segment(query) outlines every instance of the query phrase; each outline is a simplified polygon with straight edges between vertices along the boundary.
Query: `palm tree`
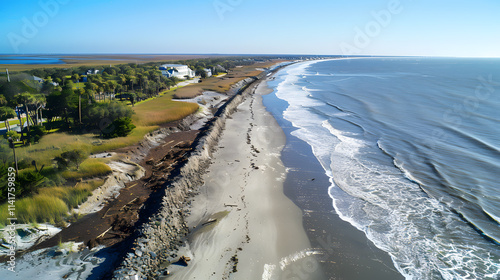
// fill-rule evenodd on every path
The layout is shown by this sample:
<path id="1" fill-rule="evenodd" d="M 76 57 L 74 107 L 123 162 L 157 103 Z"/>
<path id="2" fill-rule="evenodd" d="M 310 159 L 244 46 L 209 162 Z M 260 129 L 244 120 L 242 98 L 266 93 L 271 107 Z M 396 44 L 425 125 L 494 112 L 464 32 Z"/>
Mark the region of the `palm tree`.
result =
<path id="1" fill-rule="evenodd" d="M 5 96 L 0 94 L 0 105 L 6 105 L 8 103 L 5 97 L 3 97 Z"/>
<path id="2" fill-rule="evenodd" d="M 126 76 L 124 74 L 120 74 L 118 78 L 119 78 L 119 83 L 122 85 L 126 84 L 127 80 Z"/>
<path id="3" fill-rule="evenodd" d="M 46 103 L 46 99 L 44 95 L 42 94 L 37 94 L 33 96 L 34 100 L 33 101 L 33 105 L 35 105 L 35 113 L 36 125 L 40 124 L 39 123 L 39 119 L 40 119 L 40 123 L 43 123 L 42 109 L 45 105 Z"/>
<path id="4" fill-rule="evenodd" d="M 78 83 L 80 79 L 80 78 L 79 74 L 73 74 L 72 77 L 73 80 L 74 78 L 75 82 L 77 82 Z"/>
<path id="5" fill-rule="evenodd" d="M 140 73 L 137 74 L 137 78 L 139 81 L 140 86 L 141 88 L 141 92 L 143 92 L 143 87 L 144 75 Z"/>
<path id="6" fill-rule="evenodd" d="M 130 90 L 133 91 L 133 87 L 136 77 L 131 75 L 129 75 L 128 74 L 127 79 L 130 85 Z"/>
<path id="7" fill-rule="evenodd" d="M 28 138 L 29 140 L 30 130 L 29 115 L 29 111 L 28 106 L 32 104 L 35 100 L 32 94 L 28 92 L 23 92 L 17 96 L 17 101 L 19 105 L 23 105 L 25 108 L 26 119 L 27 123 L 28 133 Z M 19 118 L 21 130 L 21 136 L 22 134 L 23 124 L 21 115 L 19 113 Z"/>

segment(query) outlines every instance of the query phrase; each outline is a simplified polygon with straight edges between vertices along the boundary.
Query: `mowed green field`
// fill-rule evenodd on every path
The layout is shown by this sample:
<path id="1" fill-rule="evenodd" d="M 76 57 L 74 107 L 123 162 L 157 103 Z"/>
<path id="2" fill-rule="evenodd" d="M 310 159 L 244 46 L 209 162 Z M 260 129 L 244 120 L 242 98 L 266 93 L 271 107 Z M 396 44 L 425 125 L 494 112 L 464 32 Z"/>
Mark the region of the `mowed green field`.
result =
<path id="1" fill-rule="evenodd" d="M 19 125 L 19 120 L 12 120 L 8 122 L 10 123 L 9 124 L 10 126 L 15 125 Z M 5 121 L 1 121 L 3 122 L 0 122 L 0 128 L 5 128 Z M 26 120 L 26 118 L 22 118 L 22 119 L 23 125 Z"/>

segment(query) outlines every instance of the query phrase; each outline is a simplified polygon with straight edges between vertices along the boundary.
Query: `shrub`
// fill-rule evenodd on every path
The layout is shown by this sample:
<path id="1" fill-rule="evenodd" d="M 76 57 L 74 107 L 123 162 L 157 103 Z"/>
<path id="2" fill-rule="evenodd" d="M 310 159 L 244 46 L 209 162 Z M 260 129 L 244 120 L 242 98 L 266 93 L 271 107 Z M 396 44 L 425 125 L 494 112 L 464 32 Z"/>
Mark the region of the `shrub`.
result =
<path id="1" fill-rule="evenodd" d="M 114 121 L 103 131 L 103 135 L 105 138 L 109 138 L 124 137 L 131 133 L 134 128 L 136 127 L 132 122 L 131 118 L 127 117 L 122 117 L 124 118 L 119 118 Z"/>
<path id="2" fill-rule="evenodd" d="M 82 161 L 86 158 L 86 154 L 85 156 L 80 150 L 72 150 L 63 153 L 59 156 L 54 158 L 58 166 L 59 167 L 57 168 L 62 170 L 67 168 L 70 164 L 74 164 L 76 166 L 76 170 L 78 170 Z"/>
<path id="3" fill-rule="evenodd" d="M 15 184 L 15 192 L 13 193 L 17 198 L 21 197 L 26 196 L 34 192 L 41 186 L 45 184 L 49 180 L 41 174 L 31 169 L 19 171 L 19 175 L 16 179 Z M 8 166 L 3 164 L 0 168 L 0 202 L 5 202 L 8 198 L 8 182 L 7 178 L 8 174 Z"/>
<path id="4" fill-rule="evenodd" d="M 130 107 L 115 101 L 108 103 L 96 103 L 86 107 L 83 111 L 82 121 L 90 127 L 97 128 L 102 131 L 114 121 L 120 118 L 128 117 L 132 116 L 133 112 Z"/>
<path id="5" fill-rule="evenodd" d="M 35 142 L 39 142 L 43 135 L 45 135 L 47 132 L 44 126 L 38 125 L 36 125 L 31 127 L 30 134 L 34 141 Z"/>
<path id="6" fill-rule="evenodd" d="M 19 140 L 21 136 L 20 135 L 17 131 L 11 130 L 12 131 L 8 131 L 5 135 L 5 137 L 7 140 L 10 136 L 14 141 L 18 141 Z"/>

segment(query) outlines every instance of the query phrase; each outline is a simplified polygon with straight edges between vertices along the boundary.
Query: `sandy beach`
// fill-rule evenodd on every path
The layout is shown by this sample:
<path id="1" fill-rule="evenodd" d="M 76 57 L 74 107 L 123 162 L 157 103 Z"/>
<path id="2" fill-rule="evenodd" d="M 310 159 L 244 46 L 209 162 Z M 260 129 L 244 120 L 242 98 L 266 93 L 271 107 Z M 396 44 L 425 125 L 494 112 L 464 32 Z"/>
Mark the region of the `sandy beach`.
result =
<path id="1" fill-rule="evenodd" d="M 218 149 L 213 155 L 213 161 L 204 177 L 205 185 L 200 188 L 200 193 L 192 201 L 188 211 L 192 214 L 186 219 L 191 232 L 188 238 L 189 243 L 178 253 L 190 257 L 191 261 L 187 267 L 173 265 L 169 267 L 171 274 L 170 279 L 283 279 L 291 279 L 299 273 L 308 272 L 308 279 L 322 279 L 322 273 L 318 266 L 306 234 L 302 225 L 302 211 L 283 194 L 283 183 L 286 177 L 286 171 L 280 159 L 280 153 L 285 143 L 285 135 L 272 116 L 267 112 L 262 104 L 262 95 L 270 92 L 265 83 L 260 83 L 255 90 L 255 94 L 246 99 L 226 123 L 226 128 L 220 140 Z"/>

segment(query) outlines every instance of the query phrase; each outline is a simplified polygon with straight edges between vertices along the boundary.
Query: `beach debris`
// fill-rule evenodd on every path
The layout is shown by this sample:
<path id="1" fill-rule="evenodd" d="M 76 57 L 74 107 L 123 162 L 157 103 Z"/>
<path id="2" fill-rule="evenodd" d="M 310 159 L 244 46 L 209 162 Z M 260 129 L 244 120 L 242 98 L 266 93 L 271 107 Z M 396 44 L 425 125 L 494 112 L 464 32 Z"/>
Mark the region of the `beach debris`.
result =
<path id="1" fill-rule="evenodd" d="M 235 254 L 236 255 L 232 256 L 231 260 L 233 263 L 233 268 L 232 272 L 234 273 L 237 272 L 237 266 L 239 261 L 237 255 Z"/>
<path id="2" fill-rule="evenodd" d="M 238 205 L 230 204 L 225 204 L 224 202 L 224 207 L 238 207 Z"/>
<path id="3" fill-rule="evenodd" d="M 202 226 L 208 225 L 216 222 L 217 220 L 218 219 L 213 219 L 211 220 L 210 220 L 204 223 L 202 223 Z"/>
<path id="4" fill-rule="evenodd" d="M 183 255 L 179 259 L 176 263 L 176 264 L 184 266 L 188 266 L 188 262 L 192 260 L 191 259 L 190 257 L 187 257 Z"/>
<path id="5" fill-rule="evenodd" d="M 87 243 L 87 245 L 90 250 L 98 246 L 99 244 L 95 238 L 90 239 Z"/>
<path id="6" fill-rule="evenodd" d="M 158 278 L 158 280 L 164 280 L 169 279 L 170 272 L 167 270 L 165 270 Z"/>
<path id="7" fill-rule="evenodd" d="M 109 228 L 105 231 L 96 237 L 96 239 L 102 238 L 105 234 L 113 228 L 114 227 L 111 227 Z"/>

